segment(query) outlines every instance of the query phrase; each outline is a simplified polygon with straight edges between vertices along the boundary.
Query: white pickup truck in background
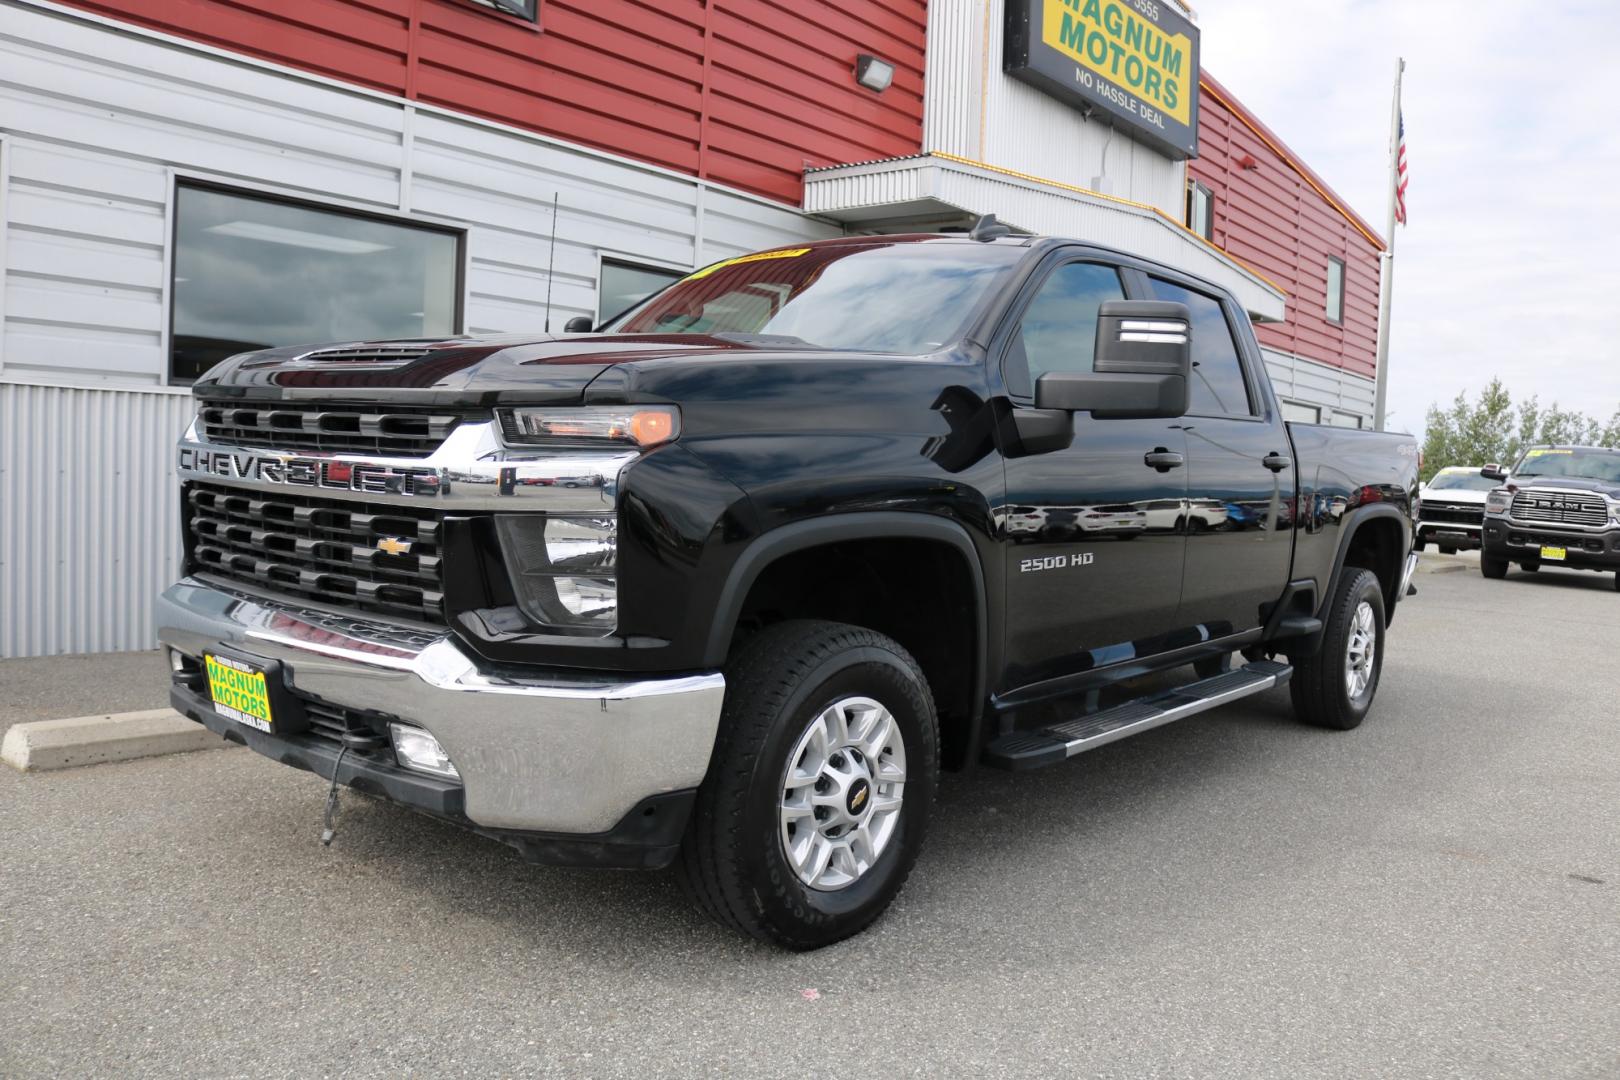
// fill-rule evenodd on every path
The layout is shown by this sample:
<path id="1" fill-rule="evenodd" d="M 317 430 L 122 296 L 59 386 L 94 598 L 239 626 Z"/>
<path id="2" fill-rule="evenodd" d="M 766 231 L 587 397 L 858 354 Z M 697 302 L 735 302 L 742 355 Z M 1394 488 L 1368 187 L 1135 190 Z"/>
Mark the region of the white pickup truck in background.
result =
<path id="1" fill-rule="evenodd" d="M 1420 507 L 1415 548 L 1421 552 L 1432 542 L 1445 554 L 1452 554 L 1461 549 L 1480 549 L 1486 496 L 1499 482 L 1482 477 L 1478 466 L 1449 466 L 1438 471 L 1420 491 Z"/>

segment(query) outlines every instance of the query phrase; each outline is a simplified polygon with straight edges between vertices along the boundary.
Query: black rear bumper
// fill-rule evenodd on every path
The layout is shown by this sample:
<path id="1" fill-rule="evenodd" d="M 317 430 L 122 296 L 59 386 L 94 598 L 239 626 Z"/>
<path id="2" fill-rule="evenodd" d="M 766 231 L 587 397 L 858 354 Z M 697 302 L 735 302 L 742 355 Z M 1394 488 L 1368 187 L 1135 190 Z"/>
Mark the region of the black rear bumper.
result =
<path id="1" fill-rule="evenodd" d="M 1620 529 L 1612 529 L 1599 533 L 1583 533 L 1574 530 L 1524 526 L 1508 521 L 1494 519 L 1486 521 L 1483 550 L 1487 556 L 1506 559 L 1511 562 L 1536 562 L 1551 566 L 1600 571 L 1620 571 Z M 1558 561 L 1543 561 L 1541 554 L 1542 547 L 1562 547 L 1566 553 L 1565 559 Z"/>
<path id="2" fill-rule="evenodd" d="M 692 789 L 661 794 L 642 799 L 611 831 L 593 834 L 563 834 L 486 828 L 469 821 L 464 811 L 463 787 L 458 783 L 402 768 L 395 763 L 391 751 L 369 752 L 349 751 L 339 760 L 339 744 L 315 734 L 267 734 L 247 727 L 216 712 L 208 698 L 180 684 L 170 686 L 172 708 L 224 738 L 272 759 L 330 780 L 337 769 L 339 784 L 458 825 L 511 846 L 528 861 L 556 865 L 655 869 L 669 864 L 676 856 L 696 792 Z"/>

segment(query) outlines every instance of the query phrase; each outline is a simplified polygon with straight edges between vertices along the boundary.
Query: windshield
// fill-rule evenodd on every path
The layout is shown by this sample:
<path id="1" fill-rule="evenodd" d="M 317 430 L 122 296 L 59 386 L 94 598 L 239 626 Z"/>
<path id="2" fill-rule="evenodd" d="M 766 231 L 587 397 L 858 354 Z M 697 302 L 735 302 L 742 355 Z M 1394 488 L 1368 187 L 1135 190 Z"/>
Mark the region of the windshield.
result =
<path id="1" fill-rule="evenodd" d="M 1499 486 L 1501 482 L 1484 478 L 1477 470 L 1461 470 L 1453 471 L 1447 470 L 1437 474 L 1428 484 L 1429 490 L 1442 490 L 1449 489 L 1488 492 Z"/>
<path id="2" fill-rule="evenodd" d="M 1514 472 L 1514 479 L 1541 477 L 1582 478 L 1620 484 L 1620 451 L 1585 448 L 1562 449 L 1552 448 L 1535 448 L 1526 452 Z"/>
<path id="3" fill-rule="evenodd" d="M 1025 253 L 1021 248 L 974 244 L 900 243 L 791 248 L 726 260 L 693 273 L 603 327 L 603 332 L 711 335 L 769 336 L 818 347 L 917 355 L 938 350 L 958 338 L 981 301 Z"/>

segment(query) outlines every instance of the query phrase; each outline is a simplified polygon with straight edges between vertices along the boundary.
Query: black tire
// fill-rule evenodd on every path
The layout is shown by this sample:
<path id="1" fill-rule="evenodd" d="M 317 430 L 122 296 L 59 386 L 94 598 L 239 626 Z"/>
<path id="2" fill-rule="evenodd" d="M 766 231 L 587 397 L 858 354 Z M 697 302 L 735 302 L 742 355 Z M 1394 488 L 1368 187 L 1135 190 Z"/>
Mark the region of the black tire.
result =
<path id="1" fill-rule="evenodd" d="M 1453 546 L 1439 546 L 1439 552 L 1444 555 L 1453 555 L 1457 554 L 1458 549 Z"/>
<path id="2" fill-rule="evenodd" d="M 1617 572 L 1614 579 L 1614 586 L 1616 591 L 1620 593 L 1620 572 Z"/>
<path id="3" fill-rule="evenodd" d="M 1385 610 L 1383 593 L 1378 578 L 1368 569 L 1345 567 L 1327 606 L 1322 644 L 1316 655 L 1295 663 L 1289 688 L 1296 717 L 1307 724 L 1347 731 L 1361 725 L 1377 692 L 1385 649 Z M 1368 604 L 1372 611 L 1374 646 L 1370 677 L 1364 690 L 1352 698 L 1346 679 L 1347 650 L 1361 604 Z"/>
<path id="4" fill-rule="evenodd" d="M 1509 569 L 1509 563 L 1507 559 L 1482 553 L 1480 565 L 1483 576 L 1489 579 L 1502 579 L 1506 577 Z"/>
<path id="5" fill-rule="evenodd" d="M 1427 539 L 1420 536 L 1414 543 L 1414 550 L 1418 552 L 1422 552 L 1426 550 L 1428 545 Z"/>
<path id="6" fill-rule="evenodd" d="M 926 835 L 938 777 L 938 725 L 930 690 L 916 662 L 900 644 L 871 630 L 840 623 L 803 620 L 771 625 L 745 644 L 726 667 L 727 691 L 711 765 L 696 801 L 676 867 L 682 886 L 694 901 L 721 924 L 794 951 L 821 948 L 860 932 L 881 915 L 906 881 Z M 902 804 L 893 833 L 870 868 L 840 889 L 824 891 L 803 883 L 785 853 L 780 808 L 788 760 L 811 721 L 837 700 L 852 696 L 871 697 L 890 711 L 903 740 L 906 770 Z"/>

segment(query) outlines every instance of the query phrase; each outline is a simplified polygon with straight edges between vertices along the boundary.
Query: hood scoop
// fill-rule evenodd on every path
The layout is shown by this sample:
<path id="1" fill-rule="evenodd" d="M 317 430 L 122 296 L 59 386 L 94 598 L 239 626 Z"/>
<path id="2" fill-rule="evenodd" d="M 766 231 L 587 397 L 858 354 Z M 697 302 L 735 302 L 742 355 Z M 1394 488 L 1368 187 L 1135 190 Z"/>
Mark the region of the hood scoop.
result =
<path id="1" fill-rule="evenodd" d="M 274 359 L 267 358 L 261 362 L 250 361 L 243 366 L 249 368 L 263 365 L 281 367 L 331 367 L 377 369 L 387 369 L 399 367 L 420 359 L 433 350 L 465 344 L 456 340 L 425 339 L 414 341 L 362 342 L 323 347 L 299 354 L 290 358 Z"/>

